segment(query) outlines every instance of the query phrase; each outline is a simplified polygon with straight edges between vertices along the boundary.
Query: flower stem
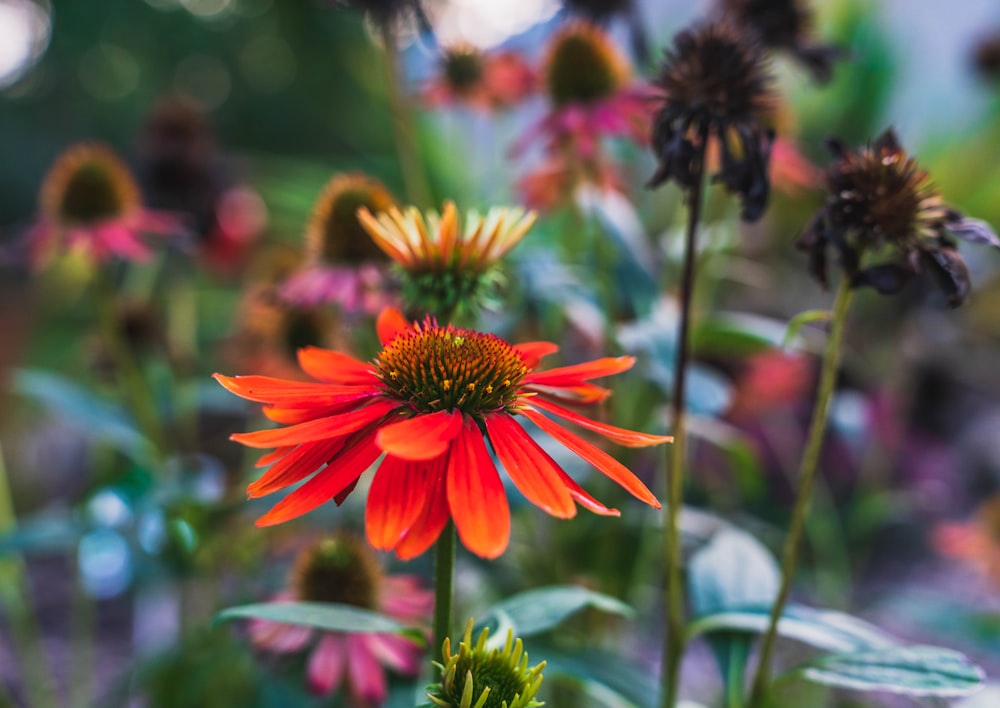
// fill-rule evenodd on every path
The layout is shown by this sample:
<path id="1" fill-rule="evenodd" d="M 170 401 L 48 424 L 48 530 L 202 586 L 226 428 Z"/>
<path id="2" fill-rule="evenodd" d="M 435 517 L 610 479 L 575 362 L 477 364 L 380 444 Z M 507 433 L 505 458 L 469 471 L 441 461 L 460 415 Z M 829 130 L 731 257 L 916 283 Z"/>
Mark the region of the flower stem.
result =
<path id="1" fill-rule="evenodd" d="M 32 595 L 23 558 L 12 552 L 7 558 L 0 558 L 0 608 L 4 609 L 9 626 L 12 648 L 20 653 L 24 690 L 30 705 L 44 708 L 57 705 L 56 694 L 50 665 L 44 651 L 43 635 L 31 602 Z M 0 535 L 14 533 L 17 524 L 11 496 L 6 466 L 0 448 Z M 0 690 L 0 704 L 6 703 L 2 690 Z"/>
<path id="2" fill-rule="evenodd" d="M 155 449 L 158 457 L 165 453 L 165 442 L 163 432 L 152 395 L 147 383 L 128 343 L 123 339 L 119 324 L 116 306 L 116 293 L 109 274 L 105 269 L 100 269 L 96 281 L 99 314 L 102 336 L 111 357 L 119 385 L 121 394 L 129 404 L 139 429 Z"/>
<path id="3" fill-rule="evenodd" d="M 435 545 L 435 597 L 432 644 L 432 658 L 441 658 L 435 653 L 440 652 L 445 638 L 449 635 L 451 626 L 456 540 L 456 534 L 453 522 L 450 519 Z"/>
<path id="4" fill-rule="evenodd" d="M 407 97 L 403 93 L 398 69 L 399 53 L 396 38 L 391 27 L 386 26 L 383 31 L 383 38 L 385 50 L 385 66 L 388 97 L 399 165 L 408 199 L 413 204 L 426 207 L 431 205 L 431 195 L 416 147 L 416 133 L 413 113 Z"/>
<path id="5" fill-rule="evenodd" d="M 677 704 L 681 662 L 685 646 L 685 615 L 679 518 L 683 497 L 686 431 L 686 381 L 690 352 L 690 321 L 696 271 L 697 242 L 696 238 L 704 187 L 704 148 L 706 136 L 702 134 L 701 147 L 691 162 L 692 186 L 688 195 L 688 219 L 680 297 L 680 317 L 671 405 L 671 421 L 674 441 L 668 452 L 666 521 L 664 525 L 665 589 L 664 603 L 667 618 L 662 661 L 662 708 L 672 708 Z"/>
<path id="6" fill-rule="evenodd" d="M 750 708 L 761 705 L 768 691 L 770 667 L 777 635 L 777 626 L 787 601 L 796 567 L 798 551 L 810 505 L 831 402 L 840 361 L 844 329 L 853 295 L 849 280 L 842 277 L 835 299 L 831 327 L 823 358 L 818 391 L 813 410 L 811 424 L 799 471 L 799 487 L 794 504 L 791 521 L 782 554 L 782 575 L 778 593 L 771 610 L 769 626 L 762 640 L 760 656 L 749 703 Z"/>

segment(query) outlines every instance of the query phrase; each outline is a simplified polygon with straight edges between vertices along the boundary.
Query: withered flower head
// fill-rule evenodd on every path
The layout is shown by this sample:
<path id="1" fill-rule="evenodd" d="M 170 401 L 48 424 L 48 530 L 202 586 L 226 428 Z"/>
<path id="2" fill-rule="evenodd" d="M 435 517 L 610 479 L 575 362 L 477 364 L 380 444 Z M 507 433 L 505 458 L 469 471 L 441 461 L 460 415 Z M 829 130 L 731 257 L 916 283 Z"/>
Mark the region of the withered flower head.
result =
<path id="1" fill-rule="evenodd" d="M 630 71 L 626 60 L 604 31 L 595 25 L 584 22 L 573 22 L 564 26 L 552 39 L 543 62 L 544 83 L 553 103 L 560 107 L 569 104 L 589 104 L 614 95 L 627 81 Z"/>
<path id="2" fill-rule="evenodd" d="M 422 32 L 428 32 L 431 28 L 423 6 L 422 0 L 332 0 L 335 6 L 357 10 L 362 12 L 379 27 L 384 30 L 392 28 L 398 21 L 404 19 L 408 16 L 416 18 Z"/>
<path id="3" fill-rule="evenodd" d="M 564 6 L 567 10 L 587 16 L 597 22 L 606 22 L 616 15 L 626 13 L 632 10 L 634 4 L 633 0 L 564 0 Z"/>
<path id="4" fill-rule="evenodd" d="M 362 206 L 377 214 L 387 210 L 395 204 L 394 198 L 380 181 L 359 173 L 336 175 L 326 184 L 316 202 L 305 233 L 305 247 L 307 262 L 314 263 L 354 264 L 375 260 L 383 260 L 385 256 L 372 240 L 359 221 L 356 213 Z"/>
<path id="5" fill-rule="evenodd" d="M 761 126 L 761 120 L 773 107 L 774 100 L 769 73 L 758 43 L 728 23 L 713 23 L 682 31 L 675 37 L 673 49 L 668 49 L 656 84 L 663 92 L 663 104 L 654 117 L 653 149 L 660 166 L 648 184 L 653 187 L 673 179 L 684 189 L 691 189 L 699 178 L 708 141 L 713 139 L 718 144 L 720 164 L 713 181 L 721 182 L 728 191 L 738 194 L 742 203 L 741 217 L 746 221 L 755 221 L 763 214 L 769 195 L 768 167 L 774 132 Z"/>
<path id="6" fill-rule="evenodd" d="M 987 223 L 964 217 L 957 211 L 945 205 L 926 172 L 900 145 L 891 127 L 870 144 L 852 151 L 835 141 L 828 143 L 835 158 L 826 175 L 829 197 L 798 240 L 798 247 L 810 254 L 810 271 L 824 286 L 828 285 L 826 252 L 829 245 L 835 248 L 845 273 L 855 287 L 869 286 L 884 294 L 894 294 L 926 266 L 954 307 L 961 305 L 968 293 L 970 286 L 968 270 L 957 248 L 955 237 L 1000 248 L 1000 242 Z M 887 253 L 895 255 L 895 260 L 867 266 L 867 260 Z"/>
<path id="7" fill-rule="evenodd" d="M 464 42 L 445 47 L 441 60 L 442 76 L 449 89 L 457 96 L 466 96 L 473 92 L 482 84 L 485 70 L 485 60 L 481 51 L 473 45 Z"/>
<path id="8" fill-rule="evenodd" d="M 173 195 L 186 189 L 204 189 L 209 178 L 207 171 L 212 155 L 213 136 L 205 111 L 195 100 L 183 95 L 177 94 L 163 96 L 155 102 L 145 120 L 140 147 L 143 158 L 143 176 L 155 192 Z"/>
<path id="9" fill-rule="evenodd" d="M 974 47 L 972 57 L 973 65 L 982 78 L 991 81 L 1000 81 L 1000 31 L 993 32 L 979 40 Z"/>
<path id="10" fill-rule="evenodd" d="M 812 24 L 813 18 L 811 10 L 803 0 L 722 0 L 722 13 L 737 25 L 747 27 L 756 34 L 766 48 L 788 51 L 804 64 L 818 82 L 825 83 L 832 77 L 832 63 L 844 53 L 836 47 L 814 43 L 812 36 Z"/>

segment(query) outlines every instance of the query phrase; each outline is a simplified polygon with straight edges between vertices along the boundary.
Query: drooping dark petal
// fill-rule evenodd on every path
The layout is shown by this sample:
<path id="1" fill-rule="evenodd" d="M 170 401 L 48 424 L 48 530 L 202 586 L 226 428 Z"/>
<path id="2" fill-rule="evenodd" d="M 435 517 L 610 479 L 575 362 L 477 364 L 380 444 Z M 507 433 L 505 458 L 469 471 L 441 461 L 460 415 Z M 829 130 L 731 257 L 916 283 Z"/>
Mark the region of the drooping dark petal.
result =
<path id="1" fill-rule="evenodd" d="M 922 260 L 927 266 L 936 283 L 948 298 L 948 305 L 953 308 L 960 306 L 966 298 L 971 288 L 971 282 L 968 269 L 961 255 L 955 248 L 942 248 L 934 251 L 921 251 Z"/>
<path id="2" fill-rule="evenodd" d="M 902 149 L 897 136 L 893 127 L 890 126 L 883 131 L 872 144 L 873 151 L 877 153 L 883 151 L 892 153 L 901 152 Z"/>
<path id="3" fill-rule="evenodd" d="M 719 136 L 721 151 L 721 171 L 712 179 L 724 184 L 727 190 L 738 195 L 741 201 L 741 219 L 746 222 L 755 222 L 763 215 L 768 201 L 770 188 L 768 168 L 773 138 L 773 131 L 765 131 L 756 126 L 742 125 L 735 129 L 739 137 L 740 156 L 734 156 L 728 142 L 723 136 Z"/>
<path id="4" fill-rule="evenodd" d="M 888 263 L 872 266 L 857 272 L 851 280 L 852 287 L 871 287 L 881 294 L 890 295 L 898 293 L 912 279 L 915 274 L 908 264 L 900 263 Z"/>
<path id="5" fill-rule="evenodd" d="M 808 271 L 825 289 L 829 287 L 827 268 L 827 257 L 826 252 L 828 244 L 823 217 L 823 212 L 819 211 L 813 218 L 796 240 L 796 247 L 800 250 L 807 252 L 808 256 Z"/>
<path id="6" fill-rule="evenodd" d="M 827 240 L 835 247 L 840 257 L 841 266 L 847 276 L 853 278 L 857 272 L 860 264 L 860 257 L 858 251 L 844 238 L 844 234 L 836 228 L 827 227 L 825 232 Z"/>
<path id="7" fill-rule="evenodd" d="M 946 220 L 946 228 L 953 235 L 969 242 L 988 245 L 1000 249 L 1000 239 L 990 225 L 984 221 L 972 218 L 964 217 L 956 211 L 950 211 Z"/>

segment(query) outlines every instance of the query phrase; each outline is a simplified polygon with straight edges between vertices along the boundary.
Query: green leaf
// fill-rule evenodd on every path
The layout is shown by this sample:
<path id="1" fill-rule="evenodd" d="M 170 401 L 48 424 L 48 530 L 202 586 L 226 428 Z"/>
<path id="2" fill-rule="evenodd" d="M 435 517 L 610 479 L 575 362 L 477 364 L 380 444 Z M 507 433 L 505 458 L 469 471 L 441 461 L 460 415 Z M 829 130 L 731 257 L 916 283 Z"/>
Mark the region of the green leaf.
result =
<path id="1" fill-rule="evenodd" d="M 794 344 L 803 326 L 816 322 L 829 322 L 833 314 L 828 310 L 815 309 L 802 312 L 792 318 L 789 322 L 783 339 L 781 345 L 783 349 L 788 349 Z"/>
<path id="2" fill-rule="evenodd" d="M 84 530 L 83 525 L 75 520 L 55 515 L 46 515 L 31 518 L 21 522 L 7 534 L 0 534 L 0 556 L 10 553 L 22 553 L 64 551 L 73 548 Z"/>
<path id="3" fill-rule="evenodd" d="M 403 633 L 407 628 L 397 621 L 382 615 L 353 606 L 331 603 L 303 602 L 272 602 L 251 604 L 224 609 L 216 615 L 216 621 L 244 618 L 257 618 L 276 622 L 308 626 L 321 630 L 357 633 Z"/>
<path id="4" fill-rule="evenodd" d="M 919 696 L 962 696 L 979 689 L 983 682 L 984 674 L 980 668 L 970 663 L 964 655 L 952 650 L 930 646 L 897 646 L 874 650 L 831 655 L 820 657 L 796 669 L 804 678 L 817 683 L 856 690 L 877 690 Z"/>
<path id="5" fill-rule="evenodd" d="M 141 463 L 147 462 L 152 449 L 150 443 L 136 428 L 128 417 L 117 407 L 99 397 L 94 393 L 62 377 L 43 371 L 20 369 L 14 371 L 12 379 L 12 390 L 37 402 L 77 425 L 89 438 L 109 444 L 135 461 Z"/>
<path id="6" fill-rule="evenodd" d="M 786 335 L 786 324 L 780 320 L 747 313 L 737 313 L 721 313 L 701 318 L 696 327 L 692 332 L 692 350 L 696 355 L 709 357 L 721 355 L 727 357 L 745 358 L 750 355 L 775 348 L 783 342 Z"/>
<path id="7" fill-rule="evenodd" d="M 532 590 L 515 595 L 495 605 L 487 611 L 480 623 L 482 625 L 494 623 L 512 628 L 515 636 L 522 638 L 545 632 L 555 627 L 573 614 L 587 607 L 627 617 L 635 615 L 632 608 L 614 597 L 576 586 L 552 586 Z"/>
<path id="8" fill-rule="evenodd" d="M 858 650 L 887 648 L 898 645 L 898 641 L 872 624 L 842 612 L 816 609 L 798 605 L 788 605 L 778 625 L 778 632 L 780 636 L 798 641 L 823 650 L 835 652 L 849 652 Z M 736 609 L 701 617 L 688 626 L 688 637 L 721 631 L 735 631 L 762 633 L 766 630 L 769 622 L 770 605 Z"/>
<path id="9" fill-rule="evenodd" d="M 692 609 L 696 617 L 707 616 L 746 606 L 770 606 L 777 594 L 781 573 L 769 550 L 751 535 L 733 527 L 723 527 L 712 538 L 710 542 L 696 552 L 689 561 L 688 583 Z M 753 639 L 746 631 L 716 632 L 708 640 L 727 690 L 727 695 L 742 695 L 746 663 Z"/>
<path id="10" fill-rule="evenodd" d="M 607 699 L 603 701 L 607 706 L 631 705 L 645 708 L 655 706 L 661 688 L 655 676 L 638 662 L 620 653 L 601 650 L 587 650 L 568 652 L 549 647 L 542 647 L 532 654 L 532 663 L 543 658 L 547 663 L 542 675 L 547 678 L 561 675 L 602 687 L 620 700 L 614 701 Z"/>

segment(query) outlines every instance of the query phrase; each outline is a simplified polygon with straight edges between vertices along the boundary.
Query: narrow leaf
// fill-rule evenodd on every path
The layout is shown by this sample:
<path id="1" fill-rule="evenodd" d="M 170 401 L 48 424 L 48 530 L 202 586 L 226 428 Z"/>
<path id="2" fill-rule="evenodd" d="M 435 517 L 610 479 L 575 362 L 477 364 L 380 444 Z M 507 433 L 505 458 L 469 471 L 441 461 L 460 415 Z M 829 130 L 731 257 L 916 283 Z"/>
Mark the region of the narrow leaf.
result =
<path id="1" fill-rule="evenodd" d="M 909 647 L 890 647 L 882 649 L 824 656 L 811 661 L 798 669 L 806 679 L 822 684 L 857 690 L 878 690 L 917 696 L 962 696 L 977 690 L 982 686 L 984 675 L 980 668 L 970 663 L 964 655 L 952 650 L 930 646 L 913 646 Z"/>
<path id="2" fill-rule="evenodd" d="M 400 633 L 405 631 L 406 627 L 397 621 L 382 615 L 352 606 L 332 603 L 302 602 L 273 602 L 251 604 L 224 609 L 216 615 L 216 621 L 246 618 L 257 618 L 276 622 L 308 626 L 321 630 L 359 633 Z"/>
<path id="3" fill-rule="evenodd" d="M 828 310 L 823 310 L 815 309 L 805 311 L 795 316 L 789 321 L 786 332 L 781 345 L 783 349 L 787 349 L 792 346 L 804 325 L 816 322 L 829 322 L 833 314 Z"/>
<path id="4" fill-rule="evenodd" d="M 634 616 L 632 608 L 614 597 L 576 586 L 553 586 L 528 591 L 513 596 L 490 608 L 484 616 L 481 624 L 508 623 L 515 635 L 522 638 L 547 631 L 555 627 L 573 614 L 587 607 L 626 617 Z"/>

